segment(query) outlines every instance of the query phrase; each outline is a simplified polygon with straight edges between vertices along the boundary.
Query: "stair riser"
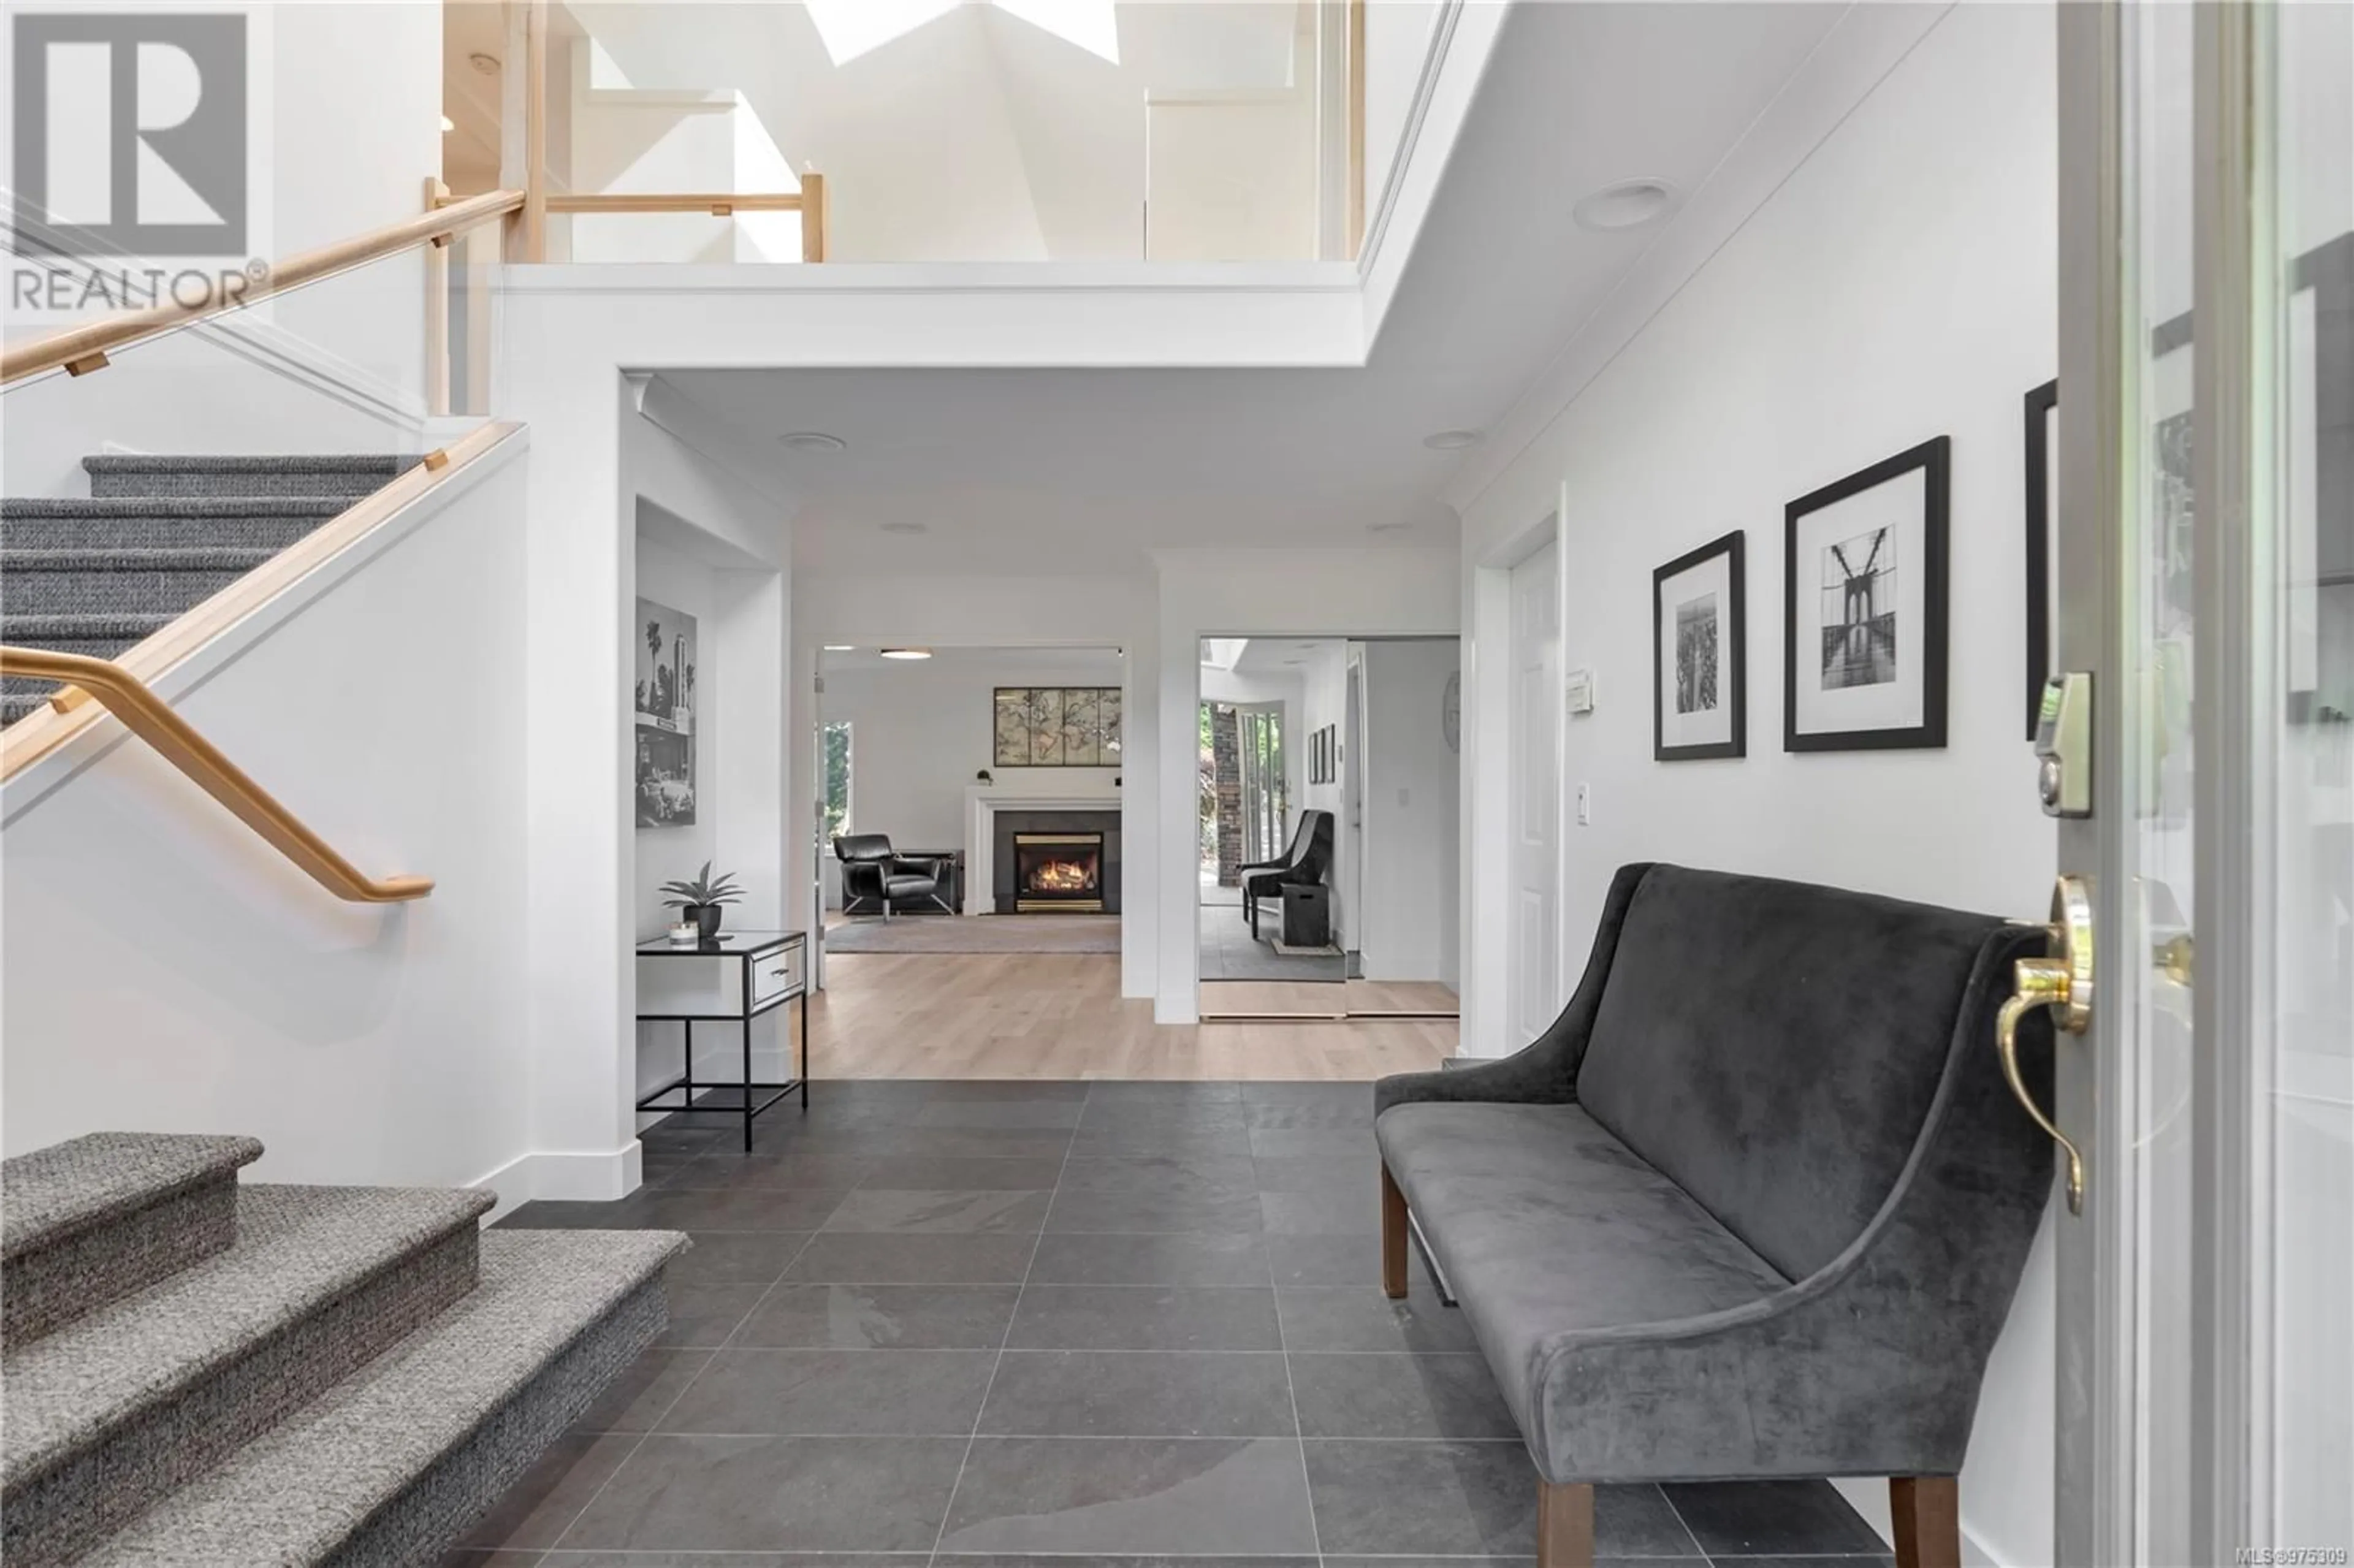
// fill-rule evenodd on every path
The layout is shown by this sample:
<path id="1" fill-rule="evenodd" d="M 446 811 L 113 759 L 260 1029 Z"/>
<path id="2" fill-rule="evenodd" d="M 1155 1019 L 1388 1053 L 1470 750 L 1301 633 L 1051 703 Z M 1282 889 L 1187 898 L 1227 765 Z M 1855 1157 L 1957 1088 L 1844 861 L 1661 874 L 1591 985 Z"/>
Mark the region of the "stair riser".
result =
<path id="1" fill-rule="evenodd" d="M 359 474 L 345 471 L 207 474 L 202 472 L 140 473 L 97 472 L 91 475 L 90 493 L 93 499 L 273 497 L 358 500 L 388 483 L 394 475 L 389 471 Z"/>
<path id="2" fill-rule="evenodd" d="M 13 1349 L 228 1247 L 236 1235 L 237 1177 L 232 1170 L 97 1228 L 69 1235 L 9 1261 L 5 1292 L 0 1294 L 0 1345 Z"/>
<path id="3" fill-rule="evenodd" d="M 182 613 L 246 575 L 246 570 L 194 569 L 177 570 L 69 568 L 59 570 L 10 570 L 0 576 L 0 620 L 27 615 Z"/>
<path id="4" fill-rule="evenodd" d="M 489 1418 L 468 1440 L 420 1474 L 323 1562 L 334 1568 L 406 1568 L 440 1562 L 572 1425 L 661 1334 L 668 1320 L 665 1277 L 659 1272 L 616 1305 Z"/>
<path id="5" fill-rule="evenodd" d="M 0 517 L 0 544 L 13 547 L 58 549 L 219 548 L 281 550 L 297 542 L 331 519 L 323 516 L 260 516 L 214 517 Z"/>
<path id="6" fill-rule="evenodd" d="M 472 1221 L 387 1266 L 331 1304 L 260 1343 L 196 1386 L 180 1389 L 101 1440 L 7 1492 L 0 1501 L 0 1556 L 9 1564 L 63 1564 L 171 1490 L 195 1478 L 418 1329 L 472 1289 L 478 1277 L 479 1231 Z"/>

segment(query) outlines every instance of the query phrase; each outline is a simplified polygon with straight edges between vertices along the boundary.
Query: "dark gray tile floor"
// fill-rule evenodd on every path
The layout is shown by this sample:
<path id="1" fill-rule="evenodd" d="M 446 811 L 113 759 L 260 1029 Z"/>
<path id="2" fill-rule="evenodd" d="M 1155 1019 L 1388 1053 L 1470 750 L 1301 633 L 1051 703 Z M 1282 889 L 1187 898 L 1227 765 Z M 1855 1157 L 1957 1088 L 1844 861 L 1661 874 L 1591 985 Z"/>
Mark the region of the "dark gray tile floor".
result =
<path id="1" fill-rule="evenodd" d="M 734 1122 L 678 1117 L 644 1134 L 646 1188 L 614 1204 L 526 1204 L 507 1225 L 684 1228 L 696 1245 L 673 1268 L 670 1330 L 500 1506 L 452 1563 L 483 1568 L 1502 1568 L 1533 1552 L 1534 1475 L 1461 1314 L 1443 1307 L 1418 1265 L 1405 1302 L 1381 1296 L 1370 1089 L 1364 1085 L 839 1082 L 816 1085 L 810 1111 L 766 1118 L 748 1157 Z M 1853 1568 L 1885 1560 L 1880 1540 L 1827 1484 L 1606 1488 L 1598 1499 L 1598 1555 L 1606 1561 L 1681 1560 L 1658 1568 L 1822 1558 Z"/>

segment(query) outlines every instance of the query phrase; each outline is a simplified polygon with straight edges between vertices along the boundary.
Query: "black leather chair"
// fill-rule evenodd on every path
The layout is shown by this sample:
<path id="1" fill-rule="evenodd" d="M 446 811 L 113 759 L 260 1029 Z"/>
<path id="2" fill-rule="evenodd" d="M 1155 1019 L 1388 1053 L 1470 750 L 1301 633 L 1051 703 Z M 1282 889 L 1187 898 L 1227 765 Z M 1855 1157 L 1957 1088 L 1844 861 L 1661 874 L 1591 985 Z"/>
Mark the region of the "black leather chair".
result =
<path id="1" fill-rule="evenodd" d="M 856 915 L 862 903 L 878 906 L 885 921 L 892 917 L 896 905 L 908 900 L 929 900 L 946 913 L 954 913 L 942 892 L 943 863 L 937 860 L 903 858 L 895 853 L 887 834 L 871 833 L 836 836 L 832 842 L 842 865 L 843 913 Z"/>
<path id="2" fill-rule="evenodd" d="M 1331 812 L 1319 810 L 1301 810 L 1289 848 L 1281 859 L 1239 866 L 1244 905 L 1254 939 L 1259 937 L 1257 906 L 1262 898 L 1279 902 L 1284 883 L 1322 884 L 1328 880 L 1333 861 L 1334 820 Z"/>

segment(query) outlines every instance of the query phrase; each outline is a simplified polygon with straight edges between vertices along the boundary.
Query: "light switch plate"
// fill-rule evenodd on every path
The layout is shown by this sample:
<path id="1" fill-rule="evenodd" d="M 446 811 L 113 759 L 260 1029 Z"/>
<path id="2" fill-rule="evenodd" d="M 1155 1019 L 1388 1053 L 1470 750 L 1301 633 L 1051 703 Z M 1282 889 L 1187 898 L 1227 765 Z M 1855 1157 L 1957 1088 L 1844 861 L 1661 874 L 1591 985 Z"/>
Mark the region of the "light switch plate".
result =
<path id="1" fill-rule="evenodd" d="M 1591 822 L 1591 789 L 1589 784 L 1582 782 L 1577 785 L 1575 792 L 1575 821 L 1578 826 L 1588 826 Z"/>
<path id="2" fill-rule="evenodd" d="M 1584 715 L 1593 711 L 1595 705 L 1595 678 L 1592 669 L 1583 668 L 1566 672 L 1564 681 L 1566 710 L 1570 715 Z"/>

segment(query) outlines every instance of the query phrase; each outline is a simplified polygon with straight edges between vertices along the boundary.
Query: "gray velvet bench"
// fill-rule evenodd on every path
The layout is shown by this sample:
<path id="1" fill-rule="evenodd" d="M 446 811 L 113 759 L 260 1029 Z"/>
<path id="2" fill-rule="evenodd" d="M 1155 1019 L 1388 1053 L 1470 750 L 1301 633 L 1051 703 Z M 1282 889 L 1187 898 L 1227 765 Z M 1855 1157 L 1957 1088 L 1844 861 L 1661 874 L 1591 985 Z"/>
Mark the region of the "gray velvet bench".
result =
<path id="1" fill-rule="evenodd" d="M 2040 928 L 1845 891 L 1658 864 L 1624 867 L 1613 881 L 1581 985 L 1553 1026 L 1519 1054 L 1459 1071 L 1391 1076 L 1375 1086 L 1386 1293 L 1406 1295 L 1408 1210 L 1470 1323 L 1537 1470 L 1540 1568 L 1582 1568 L 1592 1561 L 1595 1483 L 1889 1476 L 1902 1568 L 1958 1564 L 1957 1484 L 1988 1356 L 2006 1317 L 2052 1181 L 2052 1149 L 2012 1097 L 1998 1063 L 1993 1033 L 2016 959 L 2042 951 Z M 2052 1034 L 2039 1013 L 2020 1034 L 2029 1086 L 2047 1093 Z"/>

